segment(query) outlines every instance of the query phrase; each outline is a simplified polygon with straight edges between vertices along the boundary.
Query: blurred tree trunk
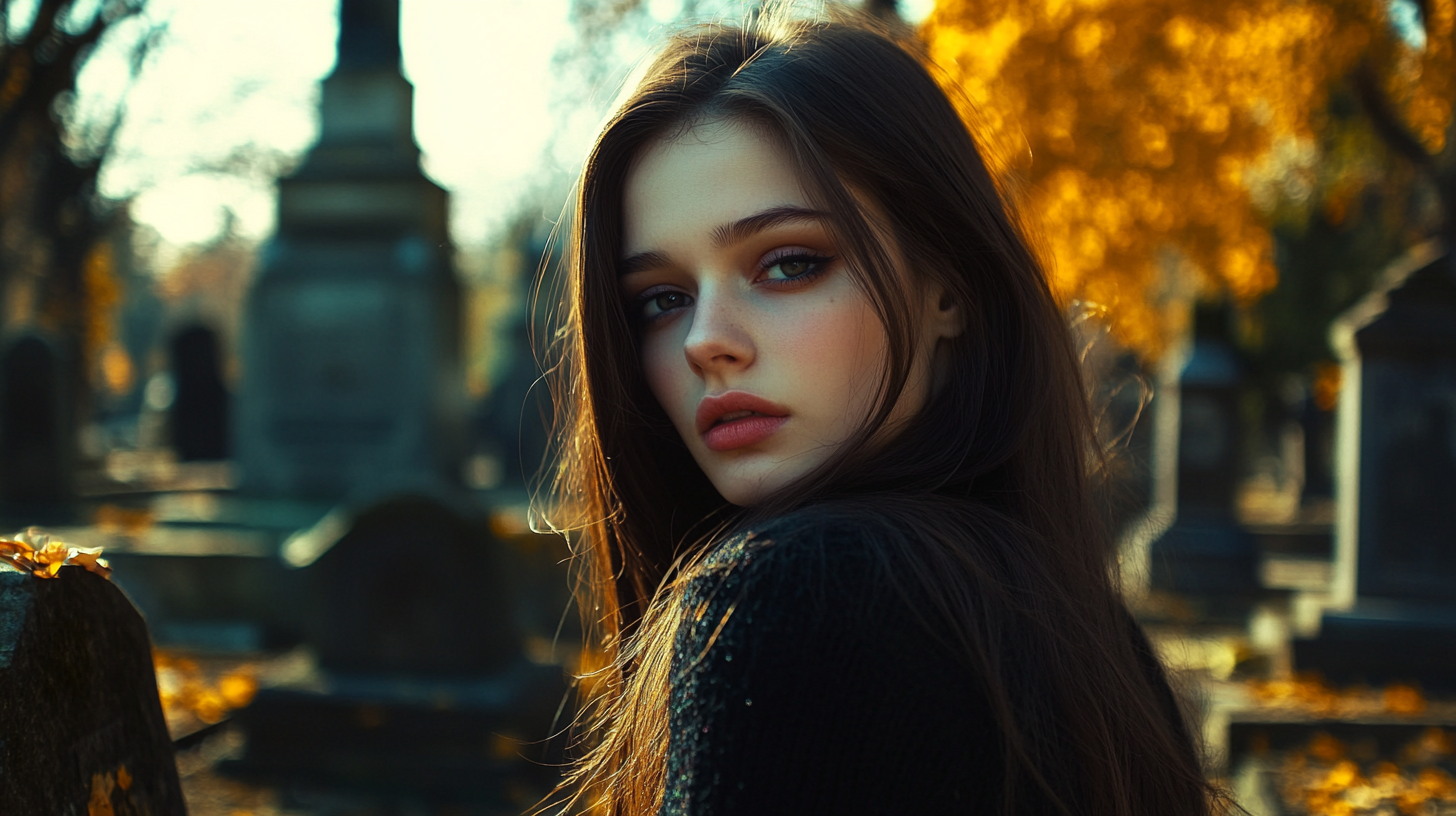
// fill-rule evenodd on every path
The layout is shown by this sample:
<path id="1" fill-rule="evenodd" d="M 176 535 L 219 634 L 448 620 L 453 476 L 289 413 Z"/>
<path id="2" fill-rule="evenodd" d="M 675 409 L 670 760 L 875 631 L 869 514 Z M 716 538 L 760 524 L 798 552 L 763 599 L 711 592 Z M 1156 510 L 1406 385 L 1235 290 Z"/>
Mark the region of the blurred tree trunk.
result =
<path id="1" fill-rule="evenodd" d="M 89 370 L 105 337 L 98 327 L 107 325 L 114 295 L 109 259 L 101 244 L 119 209 L 99 196 L 96 180 L 120 119 L 120 101 L 107 122 L 80 122 L 74 114 L 77 75 L 102 39 L 141 12 L 146 0 L 42 0 L 33 6 L 0 0 L 0 326 L 7 338 L 19 331 L 40 330 L 58 345 L 66 369 L 61 373 L 73 417 L 78 421 L 89 400 Z M 146 49 L 160 32 L 137 27 L 130 68 L 135 76 Z"/>

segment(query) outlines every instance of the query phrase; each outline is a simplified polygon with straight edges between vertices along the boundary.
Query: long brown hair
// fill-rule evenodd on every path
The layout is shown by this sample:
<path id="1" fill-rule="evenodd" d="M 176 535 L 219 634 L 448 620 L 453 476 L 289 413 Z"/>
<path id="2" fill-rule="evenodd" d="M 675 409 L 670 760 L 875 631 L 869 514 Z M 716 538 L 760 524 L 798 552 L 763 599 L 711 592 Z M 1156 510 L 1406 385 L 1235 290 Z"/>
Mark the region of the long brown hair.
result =
<path id="1" fill-rule="evenodd" d="M 676 36 L 603 129 L 580 180 L 553 388 L 561 431 L 555 496 L 582 549 L 581 599 L 596 654 L 602 655 L 588 753 L 573 775 L 578 804 L 595 802 L 614 814 L 656 812 L 663 786 L 668 665 L 683 578 L 711 542 L 771 519 L 809 524 L 847 518 L 868 529 L 925 622 L 973 667 L 966 686 L 987 700 L 1001 732 L 1004 810 L 1098 814 L 1203 814 L 1211 803 L 1193 746 L 1162 675 L 1120 601 L 1090 474 L 1098 458 L 1078 363 L 1063 314 L 962 119 L 912 47 L 865 20 L 785 20 L 762 17 L 748 28 L 702 27 Z M 733 508 L 714 491 L 651 394 L 641 371 L 637 332 L 618 291 L 623 189 L 635 159 L 647 146 L 714 118 L 749 123 L 778 138 L 798 167 L 808 194 L 830 215 L 834 242 L 885 325 L 890 351 L 874 415 L 825 465 L 756 507 Z M 963 314 L 966 329 L 937 349 L 938 384 L 921 412 L 886 444 L 868 445 L 905 385 L 917 339 L 912 293 L 895 268 L 909 269 L 912 283 L 938 283 Z M 874 237 L 887 229 L 899 256 Z"/>

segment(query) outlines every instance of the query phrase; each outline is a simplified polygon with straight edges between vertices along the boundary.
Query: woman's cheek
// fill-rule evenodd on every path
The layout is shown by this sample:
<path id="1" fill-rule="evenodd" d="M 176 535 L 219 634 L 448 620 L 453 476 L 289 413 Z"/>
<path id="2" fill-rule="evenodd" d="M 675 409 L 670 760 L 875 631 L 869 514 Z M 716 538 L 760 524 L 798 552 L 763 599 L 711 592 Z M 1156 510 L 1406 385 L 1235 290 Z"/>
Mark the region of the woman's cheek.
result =
<path id="1" fill-rule="evenodd" d="M 691 427 L 692 421 L 685 421 L 684 406 L 689 399 L 691 371 L 687 365 L 680 342 L 674 347 L 671 337 L 665 332 L 648 336 L 644 341 L 642 357 L 645 377 L 654 396 L 669 418 L 681 433 L 685 427 Z"/>
<path id="2" fill-rule="evenodd" d="M 819 422 L 828 425 L 814 435 L 824 442 L 836 442 L 847 436 L 868 417 L 869 406 L 882 372 L 880 362 L 884 359 L 886 338 L 877 316 L 861 298 L 836 298 L 823 308 L 796 314 L 794 320 L 786 321 L 776 345 L 780 350 L 787 370 L 783 375 L 797 394 L 801 403 Z"/>

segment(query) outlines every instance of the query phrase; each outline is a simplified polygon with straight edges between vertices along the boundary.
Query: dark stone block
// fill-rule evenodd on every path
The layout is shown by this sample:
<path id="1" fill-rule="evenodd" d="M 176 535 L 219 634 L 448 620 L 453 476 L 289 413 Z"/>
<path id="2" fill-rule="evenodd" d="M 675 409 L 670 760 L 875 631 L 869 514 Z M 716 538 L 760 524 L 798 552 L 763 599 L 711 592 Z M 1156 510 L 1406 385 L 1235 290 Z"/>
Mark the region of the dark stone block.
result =
<path id="1" fill-rule="evenodd" d="M 247 735 L 246 755 L 222 767 L 231 776 L 380 794 L 421 795 L 437 803 L 472 803 L 502 800 L 511 786 L 529 779 L 542 794 L 556 784 L 564 757 L 560 740 L 546 740 L 568 688 L 560 666 L 536 666 L 522 659 L 489 677 L 469 680 L 422 680 L 395 676 L 331 675 L 328 692 L 266 688 L 234 719 Z"/>
<path id="2" fill-rule="evenodd" d="M 414 675 L 478 676 L 500 670 L 520 655 L 519 636 L 512 624 L 510 600 L 497 559 L 499 544 L 491 535 L 483 518 L 469 518 L 439 502 L 421 497 L 404 497 L 383 501 L 356 516 L 346 534 L 306 569 L 314 605 L 308 617 L 307 638 L 316 648 L 321 668 L 332 672 L 393 672 Z"/>
<path id="3" fill-rule="evenodd" d="M 65 360 L 50 343 L 36 335 L 25 335 L 9 346 L 0 360 L 0 498 L 17 503 L 53 502 L 67 498 L 71 492 L 71 469 L 74 458 L 68 439 L 68 390 L 65 383 Z"/>
<path id="4" fill-rule="evenodd" d="M 1456 692 L 1456 608 L 1425 604 L 1419 605 L 1363 599 L 1352 611 L 1324 613 L 1319 638 L 1294 640 L 1293 645 L 1293 662 L 1301 671 L 1316 670 L 1330 681 L 1338 684 L 1363 683 L 1382 685 L 1393 682 L 1417 682 L 1429 692 Z"/>
<path id="5" fill-rule="evenodd" d="M 1285 525 L 1267 525 L 1249 526 L 1249 530 L 1256 538 L 1260 551 L 1266 556 L 1288 556 L 1329 559 L 1333 557 L 1333 530 L 1330 524 L 1289 524 Z"/>
<path id="6" fill-rule="evenodd" d="M 1185 521 L 1181 519 L 1152 545 L 1150 560 L 1152 586 L 1157 589 L 1195 595 L 1255 595 L 1259 590 L 1259 553 L 1255 536 L 1245 529 L 1231 523 Z"/>
<path id="7" fill-rule="evenodd" d="M 0 801 L 6 814 L 85 814 L 94 796 L 106 797 L 117 816 L 137 814 L 185 816 L 186 811 L 156 685 L 147 626 L 119 589 L 103 578 L 79 568 L 66 567 L 54 579 L 41 579 L 22 572 L 0 572 Z"/>
<path id="8" fill-rule="evenodd" d="M 175 395 L 169 414 L 169 425 L 172 445 L 179 459 L 185 461 L 226 459 L 229 454 L 229 417 L 230 397 L 222 376 L 220 348 L 216 332 L 204 326 L 192 325 L 174 335 L 170 349 Z"/>
<path id="9" fill-rule="evenodd" d="M 272 550 L 255 554 L 235 552 L 186 554 L 109 551 L 107 556 L 116 571 L 115 580 L 147 617 L 156 643 L 206 651 L 245 651 L 286 648 L 301 641 L 302 574 L 284 566 Z"/>

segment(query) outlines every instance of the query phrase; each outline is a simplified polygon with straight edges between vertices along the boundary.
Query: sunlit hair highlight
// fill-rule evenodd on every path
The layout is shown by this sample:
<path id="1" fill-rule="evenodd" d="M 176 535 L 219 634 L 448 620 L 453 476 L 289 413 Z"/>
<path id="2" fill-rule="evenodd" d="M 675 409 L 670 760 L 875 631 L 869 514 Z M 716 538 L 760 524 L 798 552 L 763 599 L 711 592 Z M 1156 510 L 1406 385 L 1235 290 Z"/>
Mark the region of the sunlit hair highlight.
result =
<path id="1" fill-rule="evenodd" d="M 911 44 L 863 19 L 799 20 L 769 15 L 744 28 L 708 26 L 676 35 L 606 125 L 584 168 L 574 202 L 574 223 L 552 379 L 559 434 L 552 520 L 577 545 L 580 597 L 594 668 L 584 727 L 589 751 L 572 773 L 573 807 L 617 814 L 653 814 L 660 805 L 668 734 L 667 690 L 673 638 L 685 580 L 706 548 L 726 534 L 774 521 L 780 528 L 848 519 L 871 535 L 919 616 L 968 665 L 967 693 L 986 698 L 1000 731 L 1005 813 L 1203 814 L 1211 801 L 1187 732 L 1157 666 L 1121 603 L 1089 473 L 1096 459 L 1092 423 L 1065 318 L 962 120 Z M 637 158 L 647 149 L 710 120 L 737 122 L 774 138 L 792 160 L 814 205 L 830 214 L 829 230 L 847 268 L 882 320 L 890 347 L 874 413 L 824 465 L 751 509 L 730 506 L 714 490 L 648 389 L 641 367 L 637 330 L 618 292 L 623 190 Z M 938 383 L 921 412 L 886 444 L 872 444 L 906 384 L 918 339 L 914 292 L 935 283 L 961 311 L 966 329 L 937 348 Z"/>

